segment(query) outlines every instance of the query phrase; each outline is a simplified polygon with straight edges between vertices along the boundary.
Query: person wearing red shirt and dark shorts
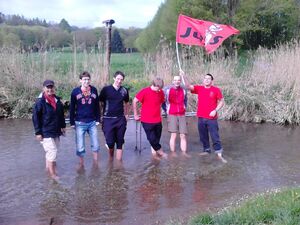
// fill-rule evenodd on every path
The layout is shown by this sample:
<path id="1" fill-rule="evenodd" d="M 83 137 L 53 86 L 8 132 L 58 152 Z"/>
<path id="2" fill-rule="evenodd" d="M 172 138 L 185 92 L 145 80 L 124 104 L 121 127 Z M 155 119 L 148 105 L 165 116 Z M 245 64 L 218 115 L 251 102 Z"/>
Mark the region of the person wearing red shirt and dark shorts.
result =
<path id="1" fill-rule="evenodd" d="M 144 88 L 138 92 L 133 100 L 133 105 L 134 117 L 136 121 L 140 120 L 145 131 L 148 140 L 151 146 L 152 153 L 155 158 L 157 156 L 166 158 L 167 154 L 163 152 L 161 146 L 160 141 L 162 130 L 162 126 L 161 107 L 164 102 L 164 93 L 162 90 L 164 83 L 162 79 L 157 77 L 152 82 L 152 86 Z M 138 115 L 137 108 L 137 104 L 139 101 L 141 104 L 141 115 Z"/>
<path id="2" fill-rule="evenodd" d="M 199 155 L 206 155 L 211 153 L 209 138 L 209 134 L 210 135 L 213 145 L 214 150 L 217 155 L 218 159 L 225 163 L 227 162 L 222 155 L 223 150 L 220 139 L 219 134 L 219 130 L 217 118 L 217 112 L 223 107 L 224 103 L 224 99 L 221 90 L 217 87 L 212 85 L 214 79 L 212 75 L 208 73 L 204 76 L 203 80 L 202 85 L 190 85 L 185 76 L 183 71 L 180 71 L 181 75 L 185 82 L 186 86 L 193 94 L 198 94 L 197 118 L 198 116 L 198 129 L 200 140 L 203 145 L 203 152 Z"/>

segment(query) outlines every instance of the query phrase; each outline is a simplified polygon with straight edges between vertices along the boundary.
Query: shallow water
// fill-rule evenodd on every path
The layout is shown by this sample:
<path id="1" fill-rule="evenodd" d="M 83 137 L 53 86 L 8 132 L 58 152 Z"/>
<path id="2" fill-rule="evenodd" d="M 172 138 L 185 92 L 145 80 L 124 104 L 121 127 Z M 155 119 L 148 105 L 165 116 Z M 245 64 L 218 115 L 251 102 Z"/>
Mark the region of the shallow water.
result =
<path id="1" fill-rule="evenodd" d="M 128 122 L 123 163 L 109 162 L 103 139 L 103 133 L 100 131 L 101 150 L 99 168 L 93 168 L 91 151 L 87 150 L 85 171 L 77 173 L 76 168 L 78 160 L 74 152 L 74 133 L 73 129 L 68 129 L 67 136 L 61 138 L 61 146 L 57 163 L 60 179 L 58 183 L 49 179 L 45 172 L 44 153 L 41 146 L 34 138 L 31 120 L 0 120 L 0 127 L 0 178 L 0 224 L 10 225 L 27 224 L 76 224 L 163 224 L 167 221 L 184 220 L 195 213 L 218 210 L 252 194 L 282 187 L 300 185 L 300 153 L 298 142 L 300 135 L 299 127 L 294 128 L 277 126 L 272 124 L 249 124 L 233 122 L 220 122 L 220 133 L 224 149 L 224 156 L 228 161 L 227 165 L 218 161 L 213 154 L 209 156 L 197 156 L 200 149 L 196 125 L 197 119 L 189 116 L 188 120 L 189 126 L 188 147 L 191 158 L 186 158 L 177 151 L 177 157 L 169 155 L 169 159 L 158 161 L 151 158 L 150 148 L 142 130 L 141 143 L 138 133 L 136 141 L 136 131 L 140 131 L 133 120 Z M 168 143 L 169 135 L 164 124 L 162 143 L 165 150 L 169 153 Z"/>

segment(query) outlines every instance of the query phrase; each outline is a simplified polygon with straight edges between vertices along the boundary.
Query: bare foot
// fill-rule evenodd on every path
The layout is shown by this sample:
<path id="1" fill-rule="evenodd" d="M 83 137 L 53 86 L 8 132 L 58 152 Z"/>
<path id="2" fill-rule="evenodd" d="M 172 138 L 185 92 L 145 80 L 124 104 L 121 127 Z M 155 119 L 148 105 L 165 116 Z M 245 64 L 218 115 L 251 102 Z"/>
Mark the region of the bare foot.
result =
<path id="1" fill-rule="evenodd" d="M 182 150 L 182 155 L 187 158 L 191 158 L 191 154 L 190 156 L 187 152 L 183 151 Z"/>
<path id="2" fill-rule="evenodd" d="M 77 173 L 83 173 L 85 170 L 84 165 L 80 163 L 78 167 L 77 168 Z"/>
<path id="3" fill-rule="evenodd" d="M 59 177 L 56 175 L 52 175 L 50 176 L 53 180 L 58 182 L 59 181 Z"/>
<path id="4" fill-rule="evenodd" d="M 223 163 L 227 163 L 227 160 L 224 159 L 222 155 L 222 153 L 217 153 L 217 158 L 223 162 Z"/>
<path id="5" fill-rule="evenodd" d="M 159 151 L 156 151 L 156 154 L 160 157 L 166 159 L 168 158 L 168 155 L 161 150 L 157 150 Z"/>
<path id="6" fill-rule="evenodd" d="M 176 152 L 175 151 L 171 151 L 170 154 L 171 157 L 177 158 L 178 156 Z"/>
<path id="7" fill-rule="evenodd" d="M 207 152 L 202 152 L 198 154 L 200 155 L 198 156 L 206 156 L 210 154 Z"/>

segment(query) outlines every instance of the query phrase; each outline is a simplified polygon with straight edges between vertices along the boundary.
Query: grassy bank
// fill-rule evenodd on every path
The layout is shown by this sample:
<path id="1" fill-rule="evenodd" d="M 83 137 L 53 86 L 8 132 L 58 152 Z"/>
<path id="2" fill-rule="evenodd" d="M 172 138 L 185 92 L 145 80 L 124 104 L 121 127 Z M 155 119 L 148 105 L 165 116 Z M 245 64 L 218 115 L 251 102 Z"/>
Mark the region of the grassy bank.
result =
<path id="1" fill-rule="evenodd" d="M 274 191 L 267 193 L 261 194 L 257 196 L 238 204 L 237 206 L 226 209 L 217 213 L 210 213 L 199 215 L 191 219 L 188 223 L 190 225 L 257 225 L 262 224 L 283 225 L 298 225 L 300 222 L 300 188 L 295 188 L 291 189 L 287 189 L 280 191 Z M 175 224 L 179 225 L 180 223 L 172 222 L 168 224 Z"/>
<path id="2" fill-rule="evenodd" d="M 222 54 L 222 48 L 216 54 L 208 56 L 199 48 L 189 48 L 180 50 L 180 59 L 182 66 L 192 83 L 201 83 L 202 75 L 208 72 L 214 75 L 216 85 L 221 87 L 227 104 L 220 113 L 221 118 L 229 120 L 238 120 L 248 122 L 273 122 L 281 124 L 300 124 L 300 79 L 298 73 L 300 69 L 300 47 L 298 42 L 287 44 L 272 50 L 260 49 L 255 52 L 248 52 L 236 58 L 225 58 Z M 31 107 L 41 88 L 42 81 L 46 78 L 54 79 L 57 84 L 58 95 L 62 96 L 64 100 L 68 100 L 72 88 L 78 85 L 78 75 L 83 70 L 88 70 L 93 75 L 93 84 L 99 88 L 103 85 L 103 67 L 104 55 L 94 53 L 54 53 L 43 53 L 21 54 L 10 48 L 0 50 L 0 117 L 28 117 L 31 112 Z M 111 61 L 111 73 L 117 70 L 123 70 L 127 76 L 124 85 L 130 88 L 131 98 L 141 88 L 149 84 L 150 79 L 157 75 L 165 79 L 165 83 L 170 83 L 174 74 L 178 74 L 177 60 L 173 46 L 162 44 L 155 54 L 142 55 L 138 53 L 132 54 L 113 54 Z M 189 95 L 189 110 L 194 111 L 196 107 L 196 96 Z"/>

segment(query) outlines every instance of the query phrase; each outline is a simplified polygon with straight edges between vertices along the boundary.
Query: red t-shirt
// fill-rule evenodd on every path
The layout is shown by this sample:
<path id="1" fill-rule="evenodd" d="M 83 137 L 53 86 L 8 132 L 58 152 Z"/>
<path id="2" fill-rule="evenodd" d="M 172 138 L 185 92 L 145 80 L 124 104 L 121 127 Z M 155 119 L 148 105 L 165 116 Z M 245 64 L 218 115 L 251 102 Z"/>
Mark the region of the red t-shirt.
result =
<path id="1" fill-rule="evenodd" d="M 161 114 L 161 106 L 164 101 L 164 93 L 161 89 L 157 92 L 152 90 L 151 87 L 146 87 L 137 93 L 135 97 L 140 101 L 142 105 L 141 108 L 141 121 L 147 123 L 158 123 L 162 121 Z"/>
<path id="2" fill-rule="evenodd" d="M 195 85 L 193 90 L 192 93 L 198 95 L 197 117 L 200 117 L 208 119 L 217 119 L 217 113 L 215 117 L 213 117 L 209 116 L 210 112 L 216 109 L 219 100 L 223 98 L 223 96 L 220 89 L 214 86 L 208 87 L 210 88 L 206 88 L 203 86 Z"/>

